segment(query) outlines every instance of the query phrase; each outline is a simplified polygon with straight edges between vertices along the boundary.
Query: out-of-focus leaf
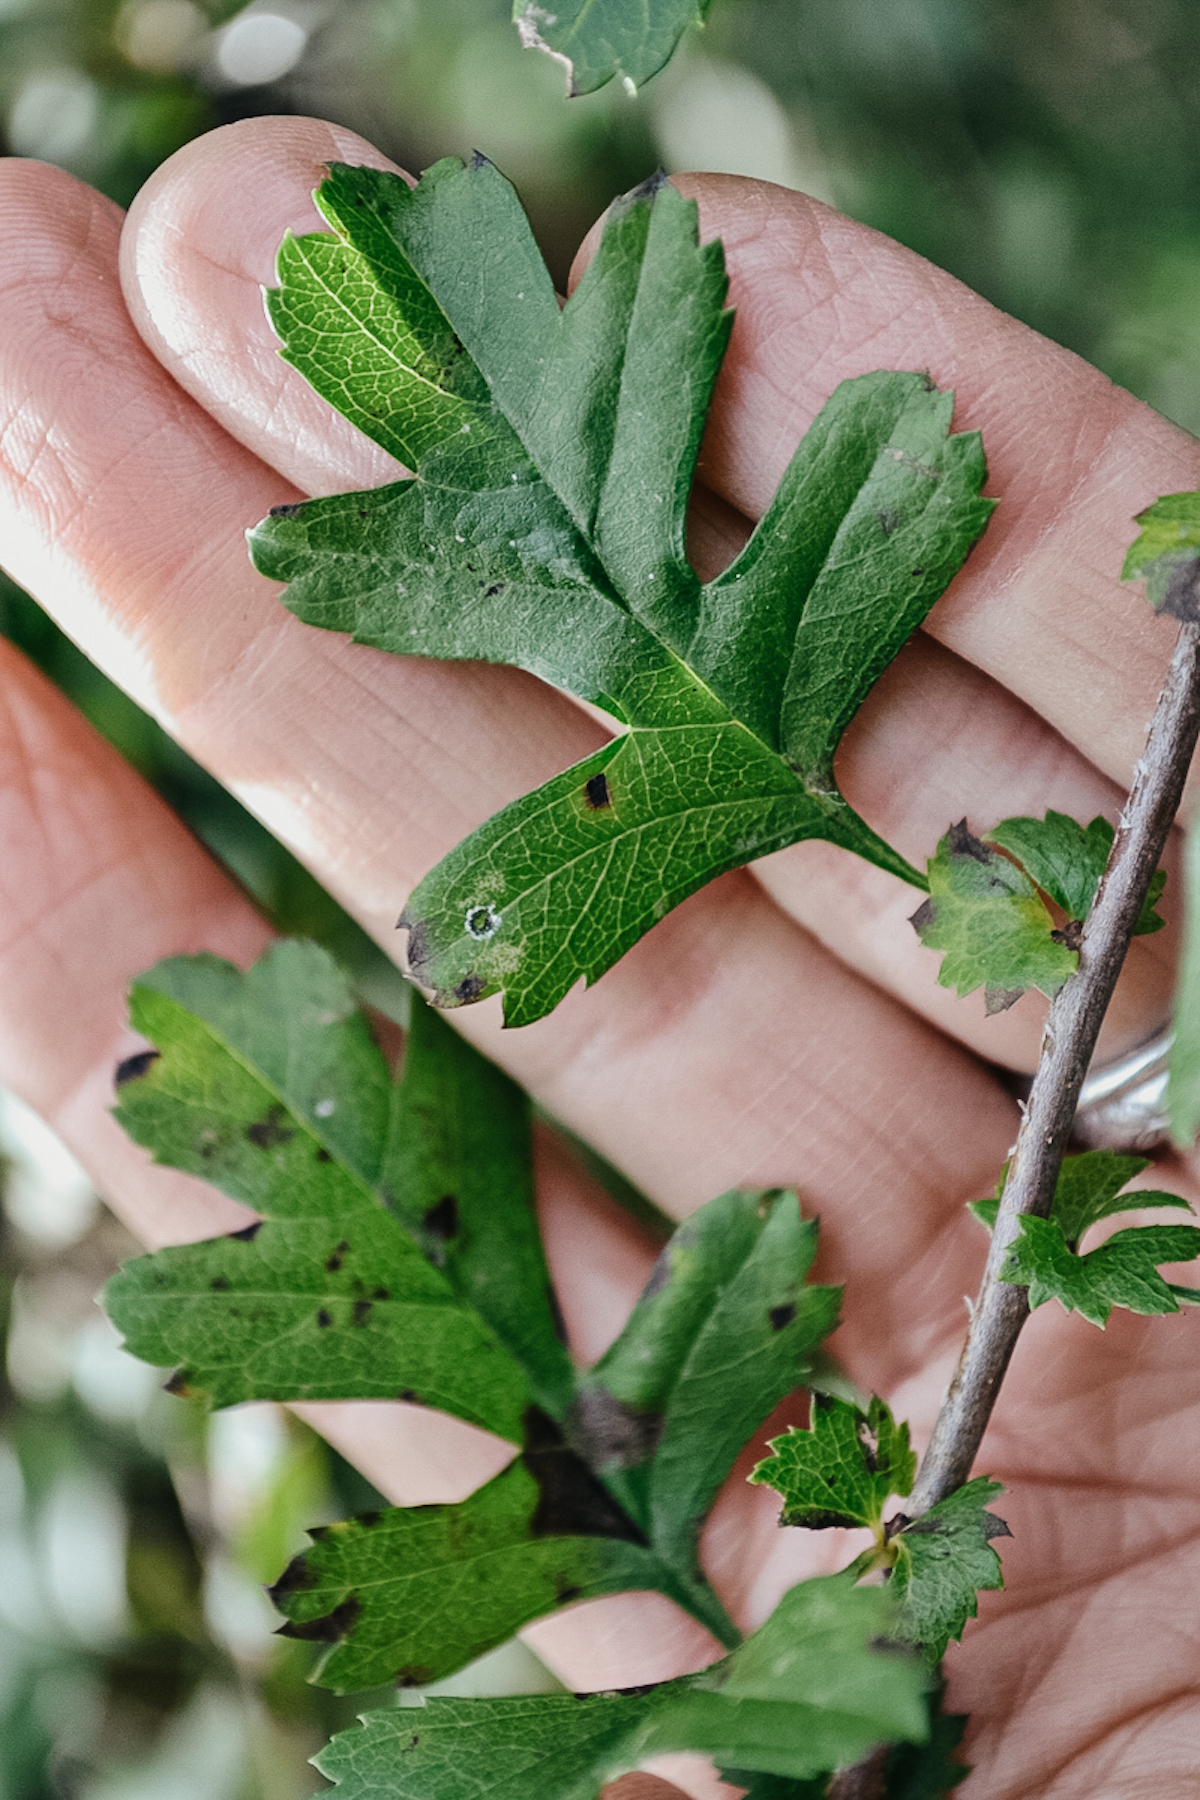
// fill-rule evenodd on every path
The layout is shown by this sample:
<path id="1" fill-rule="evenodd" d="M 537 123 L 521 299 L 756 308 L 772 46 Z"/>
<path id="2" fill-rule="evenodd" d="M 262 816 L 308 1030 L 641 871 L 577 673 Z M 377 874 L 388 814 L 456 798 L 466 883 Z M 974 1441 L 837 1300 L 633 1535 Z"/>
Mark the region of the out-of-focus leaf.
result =
<path id="1" fill-rule="evenodd" d="M 573 97 L 595 91 L 618 75 L 632 92 L 666 65 L 688 26 L 702 26 L 710 0 L 554 0 L 553 9 L 531 0 L 514 0 L 513 17 L 524 45 L 547 53 L 567 68 L 568 94 Z"/>
<path id="2" fill-rule="evenodd" d="M 1189 622 L 1200 620 L 1200 491 L 1163 496 L 1135 518 L 1143 530 L 1128 550 L 1122 572 L 1123 578 L 1145 580 L 1147 598 L 1155 611 Z"/>
<path id="3" fill-rule="evenodd" d="M 1200 1132 L 1200 832 L 1194 823 L 1185 840 L 1184 902 L 1185 918 L 1183 954 L 1173 1001 L 1172 1040 L 1166 1098 L 1173 1140 L 1180 1149 L 1189 1149 Z"/>

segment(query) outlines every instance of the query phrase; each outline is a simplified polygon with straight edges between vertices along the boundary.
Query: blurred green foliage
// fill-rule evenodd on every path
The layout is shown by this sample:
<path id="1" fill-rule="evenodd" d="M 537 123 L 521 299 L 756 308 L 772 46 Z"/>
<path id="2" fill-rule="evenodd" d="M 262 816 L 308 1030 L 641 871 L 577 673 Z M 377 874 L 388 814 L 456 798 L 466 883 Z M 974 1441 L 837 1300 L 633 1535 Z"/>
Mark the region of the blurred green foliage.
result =
<path id="1" fill-rule="evenodd" d="M 111 0 L 0 0 L 0 149 L 57 162 L 125 204 L 158 163 L 200 131 L 254 112 L 315 112 L 358 130 L 410 169 L 479 147 L 519 184 L 556 279 L 563 283 L 575 245 L 609 200 L 660 164 L 725 169 L 802 187 L 940 263 L 1004 308 L 1082 354 L 1180 423 L 1200 430 L 1200 9 L 1193 0 L 714 0 L 707 30 L 690 34 L 669 68 L 631 101 L 618 84 L 568 103 L 561 67 L 520 47 L 505 0 Z M 303 1685 L 304 1646 L 240 1656 L 214 1629 L 205 1596 L 218 1571 L 249 1586 L 276 1573 L 303 1523 L 372 1503 L 339 1461 L 297 1430 L 286 1438 L 254 1503 L 233 1532 L 214 1523 L 207 1429 L 182 1403 L 159 1398 L 117 1417 L 81 1378 L 0 1385 L 0 1800 L 292 1800 L 313 1788 L 303 1758 L 345 1721 L 331 1696 Z M 24 594 L 0 580 L 0 623 L 167 798 L 283 929 L 325 941 L 386 1011 L 401 1004 L 385 960 L 294 859 L 89 663 Z M 13 1226 L 0 1239 L 0 1320 L 17 1371 L 82 1330 L 91 1295 L 123 1249 L 103 1220 L 65 1250 L 32 1246 Z M 52 1524 L 70 1511 L 63 1497 L 94 1492 L 93 1532 L 108 1518 L 124 1546 L 118 1617 L 89 1637 L 80 1601 L 56 1600 Z"/>

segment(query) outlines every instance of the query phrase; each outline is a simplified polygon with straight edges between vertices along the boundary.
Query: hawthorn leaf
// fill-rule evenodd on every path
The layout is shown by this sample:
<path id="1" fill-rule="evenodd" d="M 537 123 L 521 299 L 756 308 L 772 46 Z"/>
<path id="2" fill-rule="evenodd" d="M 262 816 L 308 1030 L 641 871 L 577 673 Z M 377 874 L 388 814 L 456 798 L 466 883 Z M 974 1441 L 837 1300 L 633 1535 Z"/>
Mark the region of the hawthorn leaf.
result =
<path id="1" fill-rule="evenodd" d="M 986 842 L 998 845 L 1015 857 L 1031 880 L 1062 908 L 1068 920 L 1083 923 L 1090 911 L 1113 844 L 1114 828 L 1099 815 L 1085 827 L 1066 815 L 1049 810 L 1043 819 L 1019 817 L 1005 820 L 986 834 Z M 1154 875 L 1134 929 L 1134 935 L 1146 935 L 1161 929 L 1167 922 L 1154 910 L 1165 886 L 1166 870 L 1158 869 Z"/>
<path id="2" fill-rule="evenodd" d="M 205 1178 L 262 1216 L 243 1231 L 205 1243 L 169 1248 L 125 1265 L 106 1289 L 106 1304 L 134 1355 L 179 1369 L 173 1383 L 222 1406 L 253 1398 L 408 1398 L 455 1414 L 520 1443 L 530 1405 L 562 1410 L 571 1390 L 570 1368 L 557 1337 L 544 1261 L 531 1214 L 528 1105 L 512 1084 L 462 1045 L 436 1017 L 416 1023 L 406 1067 L 416 1098 L 405 1103 L 336 965 L 313 945 L 281 943 L 245 974 L 211 956 L 171 959 L 137 980 L 131 998 L 131 1021 L 159 1048 L 122 1067 L 117 1116 L 129 1134 L 162 1161 Z M 404 1150 L 404 1133 L 445 1133 L 448 1118 L 475 1107 L 475 1145 L 487 1158 L 451 1189 L 445 1155 Z M 413 1178 L 407 1201 L 420 1243 L 383 1201 L 392 1174 Z M 499 1238 L 494 1220 L 503 1213 L 512 1222 L 511 1245 Z"/>
<path id="3" fill-rule="evenodd" d="M 911 917 L 924 946 L 944 952 L 938 982 L 965 996 L 983 985 L 989 1014 L 1006 1009 L 1031 986 L 1052 997 L 1075 970 L 1078 955 L 1053 936 L 1053 923 L 1032 882 L 1012 862 L 970 832 L 964 818 L 942 838 L 927 870 L 929 897 Z"/>
<path id="4" fill-rule="evenodd" d="M 980 1476 L 963 1485 L 890 1539 L 896 1555 L 890 1585 L 901 1605 L 899 1632 L 904 1638 L 920 1646 L 931 1666 L 940 1662 L 951 1639 L 959 1639 L 968 1619 L 977 1616 L 977 1590 L 1003 1587 L 1000 1559 L 990 1546 L 993 1539 L 1011 1535 L 1005 1522 L 985 1508 L 1003 1491 L 1000 1484 Z"/>
<path id="5" fill-rule="evenodd" d="M 285 602 L 301 619 L 398 653 L 510 662 L 603 707 L 627 730 L 597 753 L 488 820 L 423 879 L 404 910 L 410 972 L 445 1007 L 503 992 L 506 1023 L 523 1024 L 547 1013 L 580 977 L 593 981 L 675 904 L 725 870 L 812 836 L 844 846 L 921 887 L 923 879 L 846 805 L 834 780 L 833 757 L 848 720 L 960 565 L 992 509 L 979 494 L 986 470 L 977 434 L 950 434 L 951 399 L 918 374 L 875 373 L 840 386 L 799 448 L 768 511 L 732 567 L 703 587 L 685 558 L 685 510 L 707 409 L 730 329 L 720 246 L 698 244 L 695 207 L 658 178 L 612 206 L 593 263 L 562 310 L 513 191 L 489 162 L 437 164 L 414 189 L 379 171 L 334 165 L 317 198 L 335 237 L 285 246 L 274 313 L 287 354 L 318 388 L 393 452 L 403 444 L 416 479 L 276 510 L 249 535 L 256 567 L 286 585 Z M 333 284 L 339 245 L 351 274 L 337 309 L 312 293 Z M 346 319 L 361 314 L 362 353 L 346 342 Z M 440 322 L 410 300 L 414 280 L 437 307 Z M 427 338 L 431 377 L 416 354 Z"/>
<path id="6" fill-rule="evenodd" d="M 1127 553 L 1122 572 L 1123 579 L 1144 579 L 1147 597 L 1154 610 L 1187 622 L 1200 621 L 1200 492 L 1186 492 L 1162 497 L 1135 518 L 1142 530 Z"/>
<path id="7" fill-rule="evenodd" d="M 603 1785 L 667 1749 L 715 1750 L 725 1764 L 803 1781 L 856 1758 L 876 1743 L 899 1737 L 922 1741 L 928 1734 L 925 1673 L 915 1658 L 879 1646 L 895 1616 L 885 1591 L 854 1587 L 842 1575 L 802 1583 L 788 1592 L 761 1630 L 714 1668 L 639 1693 L 479 1700 L 430 1698 L 422 1706 L 369 1713 L 359 1729 L 338 1735 L 315 1761 L 321 1773 L 340 1786 L 337 1800 L 595 1800 Z"/>
<path id="8" fill-rule="evenodd" d="M 811 1426 L 806 1430 L 792 1428 L 769 1444 L 773 1454 L 756 1465 L 749 1480 L 773 1487 L 784 1500 L 781 1524 L 812 1529 L 865 1526 L 880 1534 L 883 1508 L 890 1495 L 907 1496 L 916 1474 L 916 1458 L 911 1449 L 907 1424 L 897 1425 L 886 1403 L 874 1396 L 866 1410 L 840 1399 L 813 1395 Z"/>
<path id="9" fill-rule="evenodd" d="M 742 1446 L 775 1405 L 803 1381 L 816 1348 L 837 1323 L 840 1288 L 805 1285 L 816 1251 L 816 1223 L 802 1219 L 794 1193 L 732 1191 L 705 1206 L 680 1225 L 665 1247 L 626 1326 L 604 1357 L 578 1381 L 578 1396 L 568 1422 L 568 1435 L 606 1481 L 658 1550 L 673 1563 L 693 1566 L 700 1526 Z"/>
<path id="10" fill-rule="evenodd" d="M 512 1637 L 521 1626 L 569 1602 L 639 1588 L 671 1589 L 669 1573 L 634 1533 L 619 1510 L 573 1459 L 564 1483 L 561 1457 L 543 1454 L 521 1457 L 461 1503 L 387 1509 L 309 1532 L 314 1544 L 291 1562 L 269 1594 L 288 1621 L 280 1634 L 328 1645 L 314 1677 L 340 1693 L 395 1680 L 405 1687 L 435 1681 Z"/>
<path id="11" fill-rule="evenodd" d="M 1026 1286 L 1031 1310 L 1054 1298 L 1103 1329 L 1115 1305 L 1146 1316 L 1178 1312 L 1181 1304 L 1200 1304 L 1200 1293 L 1170 1284 L 1158 1273 L 1158 1265 L 1180 1263 L 1200 1258 L 1200 1227 L 1179 1225 L 1139 1226 L 1116 1233 L 1091 1252 L 1080 1254 L 1071 1249 L 1057 1220 L 1022 1216 L 1019 1235 L 1010 1249 L 1000 1278 L 1010 1284 Z M 1158 1197 L 1139 1195 L 1131 1197 L 1141 1205 Z"/>
<path id="12" fill-rule="evenodd" d="M 1117 1213 L 1164 1207 L 1192 1210 L 1185 1199 L 1157 1190 L 1140 1190 L 1127 1194 L 1121 1191 L 1150 1164 L 1148 1158 L 1106 1150 L 1094 1150 L 1063 1158 L 1049 1215 L 1057 1222 L 1069 1247 L 1074 1250 L 1089 1226 Z M 994 1227 L 1008 1172 L 1006 1163 L 994 1196 L 969 1204 L 969 1210 L 990 1230 Z"/>
<path id="13" fill-rule="evenodd" d="M 566 68 L 568 93 L 572 98 L 595 91 L 618 75 L 631 94 L 666 65 L 688 26 L 703 26 L 710 0 L 554 0 L 553 9 L 530 0 L 514 0 L 513 15 L 523 46 L 547 53 Z"/>

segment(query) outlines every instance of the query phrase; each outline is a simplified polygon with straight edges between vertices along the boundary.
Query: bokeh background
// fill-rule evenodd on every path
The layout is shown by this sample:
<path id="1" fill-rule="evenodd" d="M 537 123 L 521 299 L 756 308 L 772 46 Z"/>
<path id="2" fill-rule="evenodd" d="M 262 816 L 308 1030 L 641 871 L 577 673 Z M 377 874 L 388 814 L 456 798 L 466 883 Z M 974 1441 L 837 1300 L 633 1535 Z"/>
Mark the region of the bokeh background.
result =
<path id="1" fill-rule="evenodd" d="M 478 147 L 518 183 L 553 271 L 561 281 L 579 238 L 610 199 L 657 167 L 726 169 L 800 187 L 908 244 L 1091 361 L 1184 426 L 1200 431 L 1200 9 L 1193 0 L 714 0 L 707 29 L 691 33 L 668 69 L 632 99 L 618 84 L 568 103 L 560 67 L 521 46 L 501 0 L 0 0 L 0 152 L 54 161 L 126 203 L 160 161 L 197 133 L 253 112 L 315 112 L 361 131 L 411 170 Z M 321 1785 L 304 1760 L 362 1707 L 306 1685 L 307 1648 L 276 1639 L 262 1588 L 303 1540 L 303 1527 L 373 1504 L 365 1483 L 278 1408 L 243 1408 L 208 1422 L 119 1350 L 92 1297 L 115 1263 L 135 1250 L 67 1154 L 17 1101 L 0 1095 L 0 1334 L 8 1348 L 0 1389 L 0 1800 L 296 1800 Z M 381 956 L 294 860 L 83 657 L 26 596 L 0 576 L 0 630 L 22 646 L 168 799 L 282 928 L 323 940 L 387 1010 L 395 1006 L 395 978 Z M 545 1674 L 518 1650 L 471 1677 L 481 1690 L 539 1686 Z"/>

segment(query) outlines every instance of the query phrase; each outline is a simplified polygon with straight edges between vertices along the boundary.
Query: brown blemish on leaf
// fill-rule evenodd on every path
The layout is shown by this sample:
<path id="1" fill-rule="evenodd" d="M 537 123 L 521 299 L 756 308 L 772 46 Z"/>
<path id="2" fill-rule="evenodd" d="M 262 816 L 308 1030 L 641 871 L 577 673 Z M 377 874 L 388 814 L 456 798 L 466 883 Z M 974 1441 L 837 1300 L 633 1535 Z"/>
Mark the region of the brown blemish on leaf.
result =
<path id="1" fill-rule="evenodd" d="M 1009 1008 L 1020 999 L 1026 990 L 1023 986 L 1009 989 L 991 988 L 985 989 L 985 1016 L 993 1016 Z"/>
<path id="2" fill-rule="evenodd" d="M 371 1300 L 359 1299 L 354 1304 L 352 1318 L 352 1324 L 356 1327 L 361 1327 L 365 1325 L 373 1309 Z"/>
<path id="3" fill-rule="evenodd" d="M 471 972 L 452 988 L 435 990 L 433 996 L 434 1004 L 442 1009 L 450 1009 L 473 1003 L 483 995 L 487 988 L 486 978 Z"/>
<path id="4" fill-rule="evenodd" d="M 283 503 L 270 508 L 269 516 L 274 518 L 287 519 L 292 519 L 300 515 L 303 509 L 303 503 L 297 502 L 293 503 Z"/>
<path id="5" fill-rule="evenodd" d="M 617 1539 L 644 1545 L 647 1541 L 643 1533 L 616 1504 L 580 1457 L 567 1446 L 556 1423 L 538 1407 L 529 1407 L 525 1414 L 525 1465 L 539 1488 L 539 1500 L 529 1527 L 532 1538 L 578 1535 Z"/>
<path id="6" fill-rule="evenodd" d="M 1073 919 L 1065 922 L 1062 928 L 1050 931 L 1051 941 L 1061 944 L 1069 950 L 1078 953 L 1082 946 L 1083 920 Z"/>
<path id="7" fill-rule="evenodd" d="M 654 1453 L 663 1430 L 664 1414 L 658 1411 L 639 1411 L 600 1388 L 581 1391 L 570 1409 L 568 1427 L 571 1439 L 585 1452 L 590 1463 L 600 1468 L 621 1469 L 633 1468 L 647 1461 Z"/>
<path id="8" fill-rule="evenodd" d="M 420 973 L 430 962 L 429 935 L 429 927 L 426 921 L 415 922 L 410 919 L 406 909 L 400 916 L 397 929 L 408 929 L 407 958 L 410 970 L 420 980 Z"/>
<path id="9" fill-rule="evenodd" d="M 950 855 L 970 858 L 986 865 L 991 861 L 995 853 L 990 851 L 984 843 L 970 832 L 965 818 L 951 825 L 948 835 Z"/>
<path id="10" fill-rule="evenodd" d="M 190 1397 L 194 1391 L 189 1383 L 188 1372 L 181 1368 L 173 1373 L 164 1385 L 164 1391 L 170 1394 L 181 1397 Z"/>
<path id="11" fill-rule="evenodd" d="M 406 1688 L 424 1685 L 433 1679 L 433 1670 L 426 1666 L 417 1664 L 404 1665 L 397 1672 L 395 1678 L 396 1684 L 402 1688 Z"/>
<path id="12" fill-rule="evenodd" d="M 132 1055 L 120 1061 L 115 1071 L 114 1084 L 119 1088 L 144 1076 L 155 1061 L 159 1059 L 161 1053 L 153 1048 Z"/>
<path id="13" fill-rule="evenodd" d="M 361 1603 L 357 1596 L 352 1595 L 322 1618 L 303 1622 L 289 1621 L 279 1628 L 276 1635 L 319 1643 L 336 1644 L 348 1637 L 361 1613 Z M 271 1590 L 272 1596 L 278 1591 L 278 1587 Z"/>
<path id="14" fill-rule="evenodd" d="M 245 1137 L 252 1145 L 265 1150 L 285 1145 L 296 1136 L 295 1128 L 285 1123 L 287 1116 L 286 1110 L 280 1103 L 272 1105 L 265 1117 L 246 1126 Z"/>
<path id="15" fill-rule="evenodd" d="M 592 776 L 586 781 L 584 790 L 586 805 L 592 810 L 601 810 L 611 807 L 612 802 L 606 774 L 601 772 Z"/>

